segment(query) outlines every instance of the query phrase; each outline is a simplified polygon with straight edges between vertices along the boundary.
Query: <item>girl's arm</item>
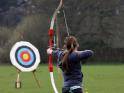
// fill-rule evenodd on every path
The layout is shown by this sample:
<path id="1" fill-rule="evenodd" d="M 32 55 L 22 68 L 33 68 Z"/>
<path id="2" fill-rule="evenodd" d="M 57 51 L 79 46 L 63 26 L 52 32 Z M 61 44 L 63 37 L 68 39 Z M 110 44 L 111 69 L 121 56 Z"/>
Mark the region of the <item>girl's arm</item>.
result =
<path id="1" fill-rule="evenodd" d="M 90 57 L 94 54 L 92 50 L 85 50 L 83 51 L 78 51 L 80 59 L 86 59 Z"/>

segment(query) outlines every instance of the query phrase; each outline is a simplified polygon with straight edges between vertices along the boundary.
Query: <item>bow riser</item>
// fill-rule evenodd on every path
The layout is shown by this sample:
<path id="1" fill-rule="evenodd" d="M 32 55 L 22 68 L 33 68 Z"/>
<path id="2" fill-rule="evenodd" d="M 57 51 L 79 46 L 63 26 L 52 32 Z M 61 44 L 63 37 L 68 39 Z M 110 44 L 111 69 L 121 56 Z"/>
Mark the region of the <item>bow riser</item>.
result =
<path id="1" fill-rule="evenodd" d="M 53 39 L 54 33 L 53 29 L 50 29 L 49 32 L 49 45 L 51 49 L 54 44 Z M 53 66 L 52 59 L 53 61 L 52 55 L 51 53 L 49 56 L 49 72 L 53 72 Z"/>

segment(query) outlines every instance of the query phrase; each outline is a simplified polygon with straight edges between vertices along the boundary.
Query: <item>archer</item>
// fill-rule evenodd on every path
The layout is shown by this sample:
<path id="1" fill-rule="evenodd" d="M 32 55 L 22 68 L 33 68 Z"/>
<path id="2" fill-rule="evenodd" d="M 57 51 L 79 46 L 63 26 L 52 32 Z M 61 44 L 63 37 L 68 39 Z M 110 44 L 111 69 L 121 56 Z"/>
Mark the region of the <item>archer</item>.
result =
<path id="1" fill-rule="evenodd" d="M 60 50 L 60 49 L 53 50 L 52 48 L 48 48 L 47 50 L 47 54 L 51 55 L 52 54 L 56 56 L 57 56 L 57 57 L 59 61 L 59 66 L 61 69 L 63 73 L 64 83 L 62 90 L 62 93 L 83 93 L 82 83 L 83 79 L 83 73 L 81 71 L 81 66 L 80 61 L 84 59 L 86 59 L 92 56 L 93 55 L 93 51 L 91 50 L 78 51 L 79 43 L 78 45 L 77 39 L 73 36 L 68 36 L 64 41 L 65 45 L 64 43 L 64 50 Z"/>

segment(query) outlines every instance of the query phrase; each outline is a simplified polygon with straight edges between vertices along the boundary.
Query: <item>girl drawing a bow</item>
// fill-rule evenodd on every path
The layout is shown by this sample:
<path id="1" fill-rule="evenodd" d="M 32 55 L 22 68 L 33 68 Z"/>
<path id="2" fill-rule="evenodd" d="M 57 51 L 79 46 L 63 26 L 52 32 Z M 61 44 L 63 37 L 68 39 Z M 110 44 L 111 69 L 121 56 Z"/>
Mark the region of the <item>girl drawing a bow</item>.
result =
<path id="1" fill-rule="evenodd" d="M 64 82 L 62 83 L 64 84 L 62 89 L 62 93 L 83 93 L 82 83 L 83 79 L 83 73 L 81 71 L 81 63 L 80 61 L 84 59 L 86 59 L 92 56 L 93 55 L 93 51 L 91 50 L 78 51 L 79 43 L 78 45 L 77 39 L 73 36 L 68 36 L 64 41 L 64 50 L 60 50 L 60 49 L 53 50 L 50 48 L 47 49 L 47 54 L 52 54 L 56 56 L 57 56 L 57 58 L 59 62 L 59 66 L 61 69 L 63 73 Z"/>

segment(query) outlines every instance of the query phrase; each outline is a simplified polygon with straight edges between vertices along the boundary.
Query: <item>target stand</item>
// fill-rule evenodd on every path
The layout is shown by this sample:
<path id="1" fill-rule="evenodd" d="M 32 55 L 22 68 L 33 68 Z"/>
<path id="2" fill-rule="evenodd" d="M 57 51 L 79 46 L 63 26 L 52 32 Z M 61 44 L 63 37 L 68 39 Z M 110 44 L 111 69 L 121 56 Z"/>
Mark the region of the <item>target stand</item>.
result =
<path id="1" fill-rule="evenodd" d="M 17 79 L 15 83 L 15 87 L 17 88 L 21 88 L 22 84 L 21 83 L 20 76 L 20 72 L 32 72 L 33 74 L 33 76 L 36 81 L 38 85 L 39 88 L 40 86 L 40 84 L 36 77 L 35 73 L 38 66 L 40 62 L 40 55 L 38 50 L 35 46 L 28 42 L 24 41 L 19 41 L 21 42 L 17 42 L 12 48 L 10 52 L 10 58 L 12 65 L 16 67 L 17 69 L 17 74 L 18 72 L 17 77 Z"/>
<path id="2" fill-rule="evenodd" d="M 22 83 L 20 78 L 20 74 L 21 72 L 18 68 L 17 71 L 17 78 L 15 82 L 15 88 L 18 89 L 22 87 Z M 33 72 L 32 70 L 33 76 L 39 88 L 41 87 L 40 83 L 36 76 L 36 73 L 35 75 L 36 70 L 34 70 Z"/>

